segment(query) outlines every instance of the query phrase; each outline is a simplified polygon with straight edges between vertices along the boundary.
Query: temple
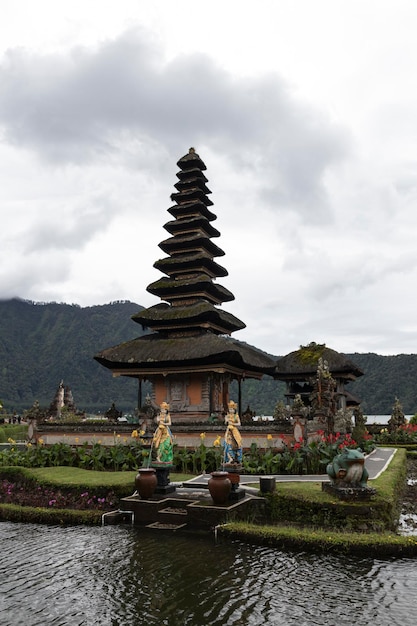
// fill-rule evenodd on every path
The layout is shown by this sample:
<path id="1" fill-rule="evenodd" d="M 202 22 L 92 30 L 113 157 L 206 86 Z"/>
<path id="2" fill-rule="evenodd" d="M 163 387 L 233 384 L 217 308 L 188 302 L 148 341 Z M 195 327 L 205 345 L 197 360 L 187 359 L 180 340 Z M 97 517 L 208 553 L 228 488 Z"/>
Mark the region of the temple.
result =
<path id="1" fill-rule="evenodd" d="M 335 410 L 354 408 L 360 404 L 360 400 L 346 390 L 346 385 L 363 375 L 363 371 L 344 355 L 323 345 L 313 342 L 305 346 L 301 346 L 299 350 L 290 353 L 277 361 L 274 375 L 274 379 L 286 382 L 286 391 L 285 396 L 287 405 L 291 406 L 296 396 L 300 398 L 306 406 L 310 406 L 319 359 L 325 360 L 335 382 Z"/>
<path id="2" fill-rule="evenodd" d="M 208 197 L 211 192 L 206 185 L 205 165 L 193 148 L 178 161 L 176 192 L 170 196 L 175 205 L 167 210 L 173 218 L 163 226 L 171 236 L 160 243 L 159 247 L 167 256 L 155 262 L 153 266 L 165 275 L 147 287 L 147 291 L 163 301 L 132 316 L 132 320 L 151 332 L 130 341 L 104 350 L 94 357 L 101 364 L 112 371 L 113 376 L 128 376 L 138 379 L 140 390 L 142 381 L 149 380 L 152 385 L 152 401 L 157 405 L 168 401 L 172 421 L 204 421 L 213 416 L 220 416 L 226 413 L 229 399 L 229 386 L 232 380 L 238 381 L 238 405 L 241 412 L 241 385 L 245 378 L 261 379 L 264 374 L 273 375 L 276 363 L 273 358 L 256 348 L 231 337 L 232 333 L 245 327 L 244 323 L 233 315 L 219 308 L 224 303 L 234 300 L 233 293 L 216 282 L 216 278 L 227 277 L 227 270 L 214 260 L 225 254 L 211 239 L 221 236 L 213 224 L 217 217 L 210 209 L 213 203 Z"/>
<path id="3" fill-rule="evenodd" d="M 64 386 L 63 380 L 61 380 L 52 402 L 51 403 L 48 412 L 49 415 L 55 418 L 60 418 L 62 410 L 65 407 L 69 411 L 75 413 L 77 410 L 74 401 L 73 397 L 72 392 L 69 386 Z"/>

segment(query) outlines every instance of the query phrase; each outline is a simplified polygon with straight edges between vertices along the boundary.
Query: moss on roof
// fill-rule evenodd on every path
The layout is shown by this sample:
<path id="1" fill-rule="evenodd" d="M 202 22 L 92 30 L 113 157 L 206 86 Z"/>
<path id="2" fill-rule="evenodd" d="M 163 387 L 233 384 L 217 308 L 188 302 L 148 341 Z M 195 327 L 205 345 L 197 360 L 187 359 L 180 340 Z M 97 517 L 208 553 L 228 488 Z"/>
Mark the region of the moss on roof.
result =
<path id="1" fill-rule="evenodd" d="M 316 373 L 319 359 L 322 358 L 327 361 L 331 374 L 349 374 L 358 377 L 363 375 L 363 371 L 344 355 L 329 348 L 324 344 L 317 344 L 313 342 L 306 346 L 300 346 L 299 350 L 290 353 L 282 358 L 278 359 L 275 372 L 275 377 L 279 379 L 294 378 L 295 375 L 313 375 Z"/>

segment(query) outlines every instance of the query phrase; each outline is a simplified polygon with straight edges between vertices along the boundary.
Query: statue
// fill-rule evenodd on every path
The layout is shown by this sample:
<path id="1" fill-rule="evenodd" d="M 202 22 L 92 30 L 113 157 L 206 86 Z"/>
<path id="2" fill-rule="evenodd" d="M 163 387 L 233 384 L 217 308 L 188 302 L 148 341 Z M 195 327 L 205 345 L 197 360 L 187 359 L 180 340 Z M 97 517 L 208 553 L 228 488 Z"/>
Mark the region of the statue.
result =
<path id="1" fill-rule="evenodd" d="M 344 487 L 359 487 L 366 488 L 367 482 L 369 475 L 365 465 L 365 456 L 360 450 L 347 448 L 345 447 L 340 454 L 335 457 L 332 462 L 327 465 L 327 473 L 333 485 Z"/>
<path id="2" fill-rule="evenodd" d="M 156 418 L 158 414 L 158 409 L 157 405 L 153 402 L 148 394 L 145 400 L 145 404 L 139 409 L 138 414 L 138 419 L 140 422 L 140 427 L 144 432 L 147 437 L 151 436 L 150 434 L 153 430 L 155 426 Z"/>
<path id="3" fill-rule="evenodd" d="M 402 426 L 405 425 L 406 421 L 402 406 L 398 398 L 396 396 L 394 404 L 392 408 L 392 413 L 390 418 L 388 422 L 388 430 L 390 433 L 393 432 Z"/>
<path id="4" fill-rule="evenodd" d="M 276 403 L 274 410 L 273 416 L 275 421 L 285 421 L 289 422 L 291 415 L 291 410 L 290 406 L 286 406 L 282 400 L 281 400 Z"/>
<path id="5" fill-rule="evenodd" d="M 153 437 L 153 446 L 156 451 L 156 462 L 168 464 L 172 463 L 173 459 L 173 437 L 170 429 L 171 421 L 169 410 L 169 404 L 163 401 L 160 406 L 160 411 L 156 419 L 158 424 Z"/>
<path id="6" fill-rule="evenodd" d="M 352 432 L 352 411 L 347 408 L 340 408 L 335 412 L 334 423 L 334 428 L 335 432 L 343 433 L 343 434 Z"/>
<path id="7" fill-rule="evenodd" d="M 252 411 L 249 405 L 249 403 L 245 411 L 242 415 L 241 419 L 242 423 L 252 424 L 253 422 L 253 417 L 256 415 L 255 411 Z"/>
<path id="8" fill-rule="evenodd" d="M 352 434 L 355 441 L 359 442 L 363 440 L 365 435 L 367 432 L 366 427 L 367 417 L 364 415 L 361 406 L 356 406 L 353 411 L 354 421 L 354 425 Z"/>
<path id="9" fill-rule="evenodd" d="M 336 401 L 335 396 L 336 382 L 331 375 L 327 361 L 319 357 L 316 378 L 312 380 L 313 390 L 310 396 L 313 417 L 320 425 L 324 426 L 327 435 L 334 433 L 334 419 L 336 411 Z"/>
<path id="10" fill-rule="evenodd" d="M 117 410 L 117 409 L 114 402 L 113 401 L 109 409 L 104 414 L 106 418 L 112 421 L 116 421 L 119 419 L 118 418 L 122 417 L 122 411 Z"/>
<path id="11" fill-rule="evenodd" d="M 228 412 L 225 417 L 226 429 L 225 435 L 224 458 L 225 464 L 232 464 L 237 465 L 241 463 L 242 459 L 242 440 L 240 432 L 238 428 L 241 424 L 239 416 L 237 412 L 237 404 L 231 400 L 228 404 Z"/>

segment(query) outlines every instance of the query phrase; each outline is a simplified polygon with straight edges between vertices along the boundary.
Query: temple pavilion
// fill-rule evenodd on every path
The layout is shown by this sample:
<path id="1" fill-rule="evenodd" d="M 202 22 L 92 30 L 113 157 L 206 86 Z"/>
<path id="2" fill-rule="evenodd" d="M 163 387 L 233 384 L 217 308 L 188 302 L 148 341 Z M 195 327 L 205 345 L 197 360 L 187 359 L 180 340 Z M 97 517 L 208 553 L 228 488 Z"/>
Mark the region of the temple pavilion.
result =
<path id="1" fill-rule="evenodd" d="M 245 327 L 244 323 L 233 315 L 220 308 L 223 303 L 234 300 L 234 296 L 229 290 L 217 283 L 215 279 L 227 276 L 229 272 L 214 260 L 225 253 L 212 241 L 221 235 L 212 224 L 217 218 L 210 208 L 213 204 L 208 196 L 212 193 L 207 186 L 206 167 L 194 149 L 190 148 L 189 152 L 178 161 L 176 192 L 170 196 L 175 204 L 167 210 L 172 218 L 163 226 L 170 236 L 158 245 L 167 256 L 156 261 L 153 266 L 164 275 L 146 288 L 148 292 L 160 298 L 161 302 L 132 316 L 132 320 L 151 332 L 135 339 L 104 350 L 94 357 L 102 365 L 112 371 L 113 376 L 128 376 L 139 380 L 139 397 L 142 381 L 150 381 L 152 386 L 152 400 L 157 406 L 164 401 L 169 402 L 172 421 L 202 421 L 214 415 L 218 416 L 227 411 L 230 383 L 235 379 L 238 383 L 238 405 L 241 413 L 241 385 L 245 378 L 261 379 L 264 374 L 273 375 L 276 363 L 274 359 L 257 348 L 232 338 L 231 334 Z"/>
<path id="2" fill-rule="evenodd" d="M 336 384 L 335 393 L 336 409 L 354 408 L 360 404 L 360 400 L 346 390 L 346 385 L 364 374 L 362 370 L 344 355 L 324 345 L 313 342 L 305 346 L 301 346 L 299 350 L 292 352 L 277 360 L 274 375 L 274 379 L 286 382 L 286 390 L 285 394 L 286 404 L 291 405 L 298 394 L 306 407 L 310 406 L 311 400 L 319 359 L 323 359 L 327 364 L 330 373 Z"/>

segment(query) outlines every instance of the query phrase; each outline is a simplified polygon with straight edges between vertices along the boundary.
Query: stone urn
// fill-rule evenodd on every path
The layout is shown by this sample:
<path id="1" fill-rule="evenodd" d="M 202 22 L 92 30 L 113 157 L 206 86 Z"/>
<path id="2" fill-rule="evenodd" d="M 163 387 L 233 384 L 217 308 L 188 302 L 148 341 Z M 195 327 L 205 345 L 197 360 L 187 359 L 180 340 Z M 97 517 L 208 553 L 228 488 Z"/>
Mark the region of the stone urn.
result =
<path id="1" fill-rule="evenodd" d="M 232 487 L 232 485 L 227 472 L 223 471 L 215 471 L 211 473 L 211 477 L 208 482 L 208 488 L 214 504 L 217 505 L 222 505 L 227 503 Z"/>
<path id="2" fill-rule="evenodd" d="M 155 491 L 157 486 L 157 481 L 156 470 L 153 468 L 140 468 L 135 478 L 135 485 L 138 493 L 141 498 L 145 500 L 151 498 Z"/>

